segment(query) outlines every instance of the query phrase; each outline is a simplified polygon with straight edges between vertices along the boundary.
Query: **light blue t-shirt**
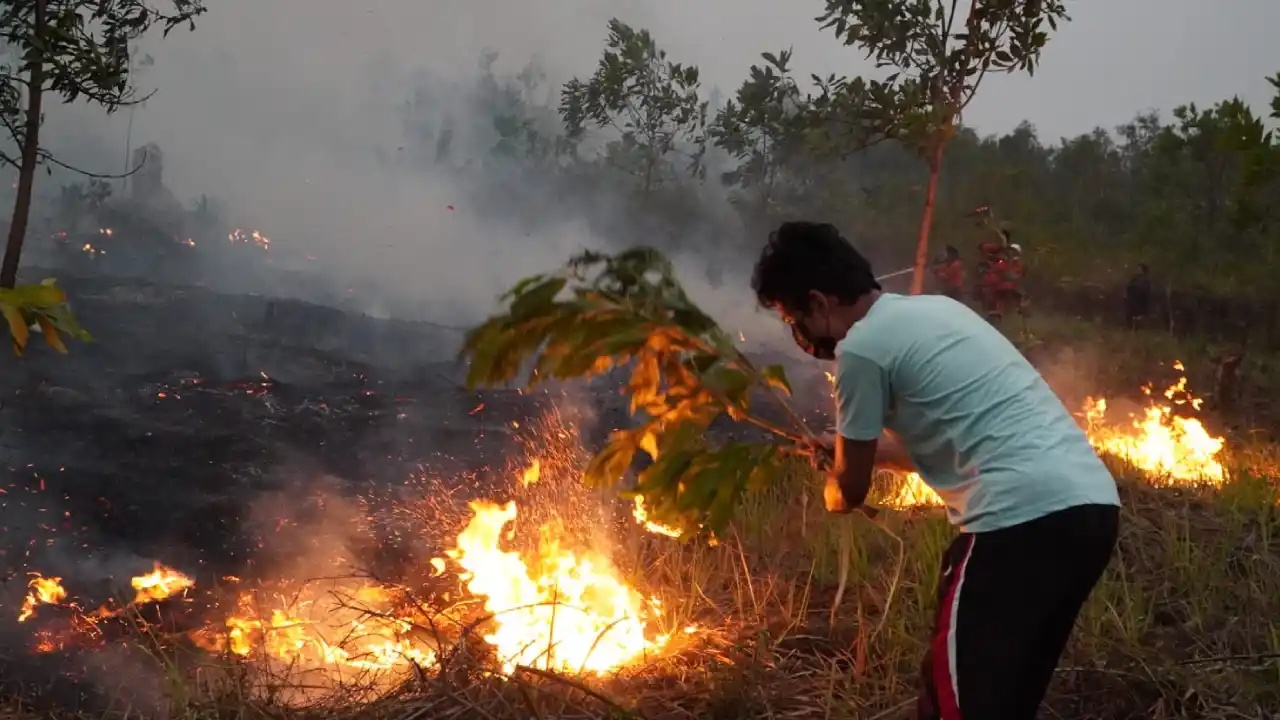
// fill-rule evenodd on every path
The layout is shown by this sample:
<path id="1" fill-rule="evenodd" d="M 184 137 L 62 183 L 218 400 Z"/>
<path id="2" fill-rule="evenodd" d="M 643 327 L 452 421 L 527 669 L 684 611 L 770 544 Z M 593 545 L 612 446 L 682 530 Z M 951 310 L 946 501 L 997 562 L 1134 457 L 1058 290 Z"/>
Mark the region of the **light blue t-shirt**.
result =
<path id="1" fill-rule="evenodd" d="M 1074 419 L 1033 366 L 999 331 L 962 303 L 943 296 L 907 296 L 883 294 L 837 346 L 836 388 L 838 431 L 852 440 L 874 440 L 887 428 L 897 433 L 926 483 L 945 501 L 950 521 L 964 532 L 991 531 L 1027 522 L 1060 510 L 1086 504 L 1120 505 L 1115 481 Z"/>

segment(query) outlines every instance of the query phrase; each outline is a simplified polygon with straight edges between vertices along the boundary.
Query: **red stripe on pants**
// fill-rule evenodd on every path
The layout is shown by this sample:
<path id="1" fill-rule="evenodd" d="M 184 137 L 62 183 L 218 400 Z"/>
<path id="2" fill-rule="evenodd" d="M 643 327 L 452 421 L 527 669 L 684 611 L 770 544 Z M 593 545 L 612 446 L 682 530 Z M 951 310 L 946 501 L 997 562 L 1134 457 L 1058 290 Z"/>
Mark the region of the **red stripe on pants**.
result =
<path id="1" fill-rule="evenodd" d="M 949 584 L 939 609 L 938 624 L 932 645 L 934 682 L 938 698 L 941 720 L 962 720 L 955 678 L 956 668 L 952 667 L 950 645 L 956 630 L 956 616 L 958 596 L 964 575 L 964 571 L 973 549 L 974 538 L 972 534 L 962 557 L 958 559 L 952 569 Z"/>

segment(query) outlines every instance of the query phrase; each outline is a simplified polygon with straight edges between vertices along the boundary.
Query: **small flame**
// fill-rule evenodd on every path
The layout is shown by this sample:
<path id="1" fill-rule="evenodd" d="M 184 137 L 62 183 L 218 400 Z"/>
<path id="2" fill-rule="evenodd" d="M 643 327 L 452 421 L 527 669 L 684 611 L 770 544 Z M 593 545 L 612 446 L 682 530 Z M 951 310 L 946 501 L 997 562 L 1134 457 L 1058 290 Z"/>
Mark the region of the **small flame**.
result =
<path id="1" fill-rule="evenodd" d="M 540 461 L 535 459 L 531 465 L 522 472 L 521 477 L 521 482 L 522 486 L 527 487 L 538 482 L 540 478 L 541 468 Z"/>
<path id="2" fill-rule="evenodd" d="M 133 578 L 131 584 L 135 591 L 134 604 L 140 604 L 161 601 L 190 588 L 194 587 L 195 583 L 192 579 L 177 571 L 156 563 L 152 572 Z"/>
<path id="3" fill-rule="evenodd" d="M 258 231 L 246 231 L 238 228 L 231 231 L 228 235 L 228 240 L 233 244 L 251 244 L 263 250 L 269 250 L 271 242 L 270 238 L 267 237 Z"/>
<path id="4" fill-rule="evenodd" d="M 649 532 L 674 538 L 678 538 L 683 534 L 678 530 L 650 520 L 644 505 L 642 497 L 636 496 L 634 500 L 633 516 L 637 523 L 641 525 Z"/>
<path id="5" fill-rule="evenodd" d="M 225 620 L 222 629 L 206 628 L 192 634 L 193 642 L 208 650 L 227 652 L 240 657 L 258 656 L 285 663 L 290 670 L 338 670 L 342 668 L 378 671 L 432 666 L 436 658 L 436 648 L 413 640 L 414 623 L 411 618 L 394 616 L 394 599 L 388 590 L 374 585 L 363 585 L 355 589 L 305 593 L 303 599 L 262 597 L 253 592 L 241 593 L 236 612 Z M 273 602 L 275 607 L 264 608 L 262 604 Z"/>
<path id="6" fill-rule="evenodd" d="M 45 578 L 38 573 L 34 573 L 28 584 L 29 591 L 24 601 L 18 617 L 18 622 L 24 622 L 32 616 L 39 605 L 58 605 L 65 601 L 67 593 L 61 584 L 61 578 L 57 577 Z"/>

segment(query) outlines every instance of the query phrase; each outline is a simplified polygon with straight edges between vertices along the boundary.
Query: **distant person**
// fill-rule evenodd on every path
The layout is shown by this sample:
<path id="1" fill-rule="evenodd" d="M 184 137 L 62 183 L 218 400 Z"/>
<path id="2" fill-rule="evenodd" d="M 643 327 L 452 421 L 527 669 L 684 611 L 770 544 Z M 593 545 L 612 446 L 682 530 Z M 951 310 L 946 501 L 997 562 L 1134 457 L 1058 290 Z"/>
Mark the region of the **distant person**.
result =
<path id="1" fill-rule="evenodd" d="M 975 269 L 976 273 L 974 292 L 974 298 L 990 321 L 998 322 L 1000 318 L 998 302 L 999 289 L 1004 272 L 1004 255 L 1002 246 L 994 242 L 983 242 L 978 245 L 979 261 Z"/>
<path id="2" fill-rule="evenodd" d="M 1024 272 L 1021 246 L 1010 242 L 1003 250 L 1003 257 L 999 269 L 1000 274 L 997 283 L 996 294 L 997 316 L 1002 319 L 1015 311 L 1022 321 L 1024 333 L 1026 329 L 1026 299 L 1023 286 Z"/>
<path id="3" fill-rule="evenodd" d="M 948 245 L 944 253 L 937 261 L 933 270 L 941 294 L 956 300 L 962 300 L 965 280 L 965 272 L 964 265 L 959 252 L 954 246 Z"/>
<path id="4" fill-rule="evenodd" d="M 1117 541 L 1120 507 L 1116 483 L 1075 420 L 1027 359 L 995 328 L 963 304 L 937 295 L 906 296 L 883 292 L 868 262 L 831 224 L 787 223 L 771 236 L 756 265 L 752 284 L 760 304 L 778 312 L 800 347 L 819 360 L 834 361 L 837 432 L 829 441 L 835 459 L 823 494 L 828 511 L 846 514 L 865 503 L 876 468 L 917 471 L 944 501 L 950 522 L 961 531 L 943 555 L 934 630 L 925 654 L 917 716 L 923 720 L 1030 720 L 1035 717 L 1081 610 L 1109 562 Z"/>
<path id="5" fill-rule="evenodd" d="M 1128 326 L 1132 329 L 1141 326 L 1149 314 L 1150 306 L 1151 282 L 1148 265 L 1139 263 L 1137 272 L 1130 279 L 1126 287 L 1126 317 Z"/>

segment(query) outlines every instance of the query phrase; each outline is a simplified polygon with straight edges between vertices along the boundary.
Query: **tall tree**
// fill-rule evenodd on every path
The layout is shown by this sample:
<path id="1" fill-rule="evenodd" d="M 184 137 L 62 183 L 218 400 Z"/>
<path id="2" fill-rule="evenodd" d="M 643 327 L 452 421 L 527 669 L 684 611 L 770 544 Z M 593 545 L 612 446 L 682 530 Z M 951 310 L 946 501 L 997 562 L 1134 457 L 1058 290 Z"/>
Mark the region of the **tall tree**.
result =
<path id="1" fill-rule="evenodd" d="M 916 251 L 912 293 L 922 292 L 928 257 L 928 244 L 944 151 L 966 106 L 970 103 L 984 77 L 991 72 L 1033 71 L 1051 30 L 1067 17 L 1061 0 L 970 0 L 967 15 L 959 0 L 826 0 L 825 12 L 818 19 L 825 29 L 832 29 L 845 44 L 859 48 L 881 68 L 893 70 L 884 81 L 837 81 L 827 86 L 834 91 L 834 109 L 853 114 L 858 132 L 897 139 L 916 149 L 927 161 L 930 174 Z"/>
<path id="2" fill-rule="evenodd" d="M 699 68 L 670 61 L 647 30 L 636 30 L 615 18 L 610 21 L 606 48 L 594 74 L 586 82 L 574 77 L 562 90 L 561 113 L 570 137 L 580 136 L 588 124 L 601 128 L 612 128 L 621 133 L 621 140 L 610 144 L 608 154 L 611 163 L 639 179 L 641 194 L 646 200 L 657 186 L 672 178 L 672 156 L 683 156 L 692 175 L 701 178 L 704 173 L 702 159 L 706 149 L 707 103 L 700 98 Z"/>
<path id="3" fill-rule="evenodd" d="M 206 11 L 202 0 L 168 0 L 172 9 L 158 10 L 142 0 L 13 0 L 0 7 L 0 39 L 15 58 L 0 64 L 0 117 L 19 151 L 15 154 L 0 152 L 0 162 L 20 168 L 15 204 L 0 274 L 0 288 L 14 288 L 28 222 L 36 169 L 43 162 L 62 164 L 39 145 L 46 93 L 51 93 L 67 103 L 82 99 L 100 105 L 110 112 L 138 100 L 130 78 L 130 43 L 154 27 L 161 27 L 166 34 L 183 23 L 194 29 L 194 18 Z"/>

